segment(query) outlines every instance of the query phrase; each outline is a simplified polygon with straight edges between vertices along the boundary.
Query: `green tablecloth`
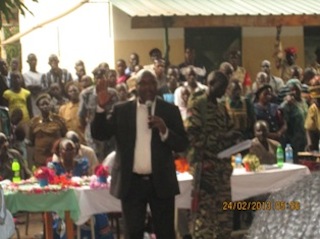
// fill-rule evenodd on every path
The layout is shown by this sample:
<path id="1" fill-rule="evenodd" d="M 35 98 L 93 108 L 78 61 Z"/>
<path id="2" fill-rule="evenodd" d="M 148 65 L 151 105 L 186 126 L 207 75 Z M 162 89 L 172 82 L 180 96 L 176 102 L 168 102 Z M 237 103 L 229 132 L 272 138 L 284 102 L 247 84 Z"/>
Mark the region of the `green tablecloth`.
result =
<path id="1" fill-rule="evenodd" d="M 5 199 L 7 208 L 11 213 L 15 213 L 19 211 L 38 212 L 51 211 L 56 212 L 63 219 L 65 215 L 65 211 L 70 211 L 71 219 L 75 222 L 79 219 L 80 211 L 76 195 L 75 196 L 74 190 L 70 189 L 66 191 L 50 192 L 38 194 L 34 194 L 18 192 L 5 192 Z"/>

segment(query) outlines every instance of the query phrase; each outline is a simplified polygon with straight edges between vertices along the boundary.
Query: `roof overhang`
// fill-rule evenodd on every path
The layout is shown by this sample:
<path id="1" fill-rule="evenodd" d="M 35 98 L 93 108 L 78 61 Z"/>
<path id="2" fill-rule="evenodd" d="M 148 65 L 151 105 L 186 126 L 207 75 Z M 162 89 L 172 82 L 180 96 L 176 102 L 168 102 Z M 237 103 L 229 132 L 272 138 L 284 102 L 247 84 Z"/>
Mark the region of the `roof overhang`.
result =
<path id="1" fill-rule="evenodd" d="M 185 0 L 108 0 L 115 6 L 130 16 L 132 23 L 132 28 L 154 28 L 171 27 L 175 28 L 196 27 L 210 27 L 247 26 L 266 27 L 282 25 L 285 26 L 320 26 L 320 0 L 287 0 L 283 1 L 275 0 Z"/>
<path id="2" fill-rule="evenodd" d="M 284 26 L 320 26 L 320 15 L 281 15 L 277 16 L 273 15 L 265 16 L 260 15 L 256 16 L 241 16 L 237 15 L 229 16 L 223 15 L 225 16 L 150 16 L 140 17 L 136 16 L 131 18 L 131 28 L 161 28 L 165 27 L 176 28 L 183 28 L 187 27 L 191 28 L 196 27 L 236 27 L 234 26 L 242 27 L 246 26 L 259 27 L 269 27 L 281 25 Z"/>

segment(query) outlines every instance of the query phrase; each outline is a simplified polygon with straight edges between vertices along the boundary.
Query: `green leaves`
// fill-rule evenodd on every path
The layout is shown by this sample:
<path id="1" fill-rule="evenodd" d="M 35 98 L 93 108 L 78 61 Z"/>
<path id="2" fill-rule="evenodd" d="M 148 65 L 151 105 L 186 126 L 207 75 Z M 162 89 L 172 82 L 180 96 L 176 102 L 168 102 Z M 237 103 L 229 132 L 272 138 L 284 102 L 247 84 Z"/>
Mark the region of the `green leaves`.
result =
<path id="1" fill-rule="evenodd" d="M 19 10 L 23 16 L 24 14 L 25 16 L 26 11 L 32 14 L 27 7 L 23 2 L 23 0 L 0 0 L 0 30 L 2 27 L 3 21 L 4 19 L 8 22 L 15 17 L 15 11 Z M 37 0 L 33 0 L 31 1 L 38 2 L 38 0 Z"/>

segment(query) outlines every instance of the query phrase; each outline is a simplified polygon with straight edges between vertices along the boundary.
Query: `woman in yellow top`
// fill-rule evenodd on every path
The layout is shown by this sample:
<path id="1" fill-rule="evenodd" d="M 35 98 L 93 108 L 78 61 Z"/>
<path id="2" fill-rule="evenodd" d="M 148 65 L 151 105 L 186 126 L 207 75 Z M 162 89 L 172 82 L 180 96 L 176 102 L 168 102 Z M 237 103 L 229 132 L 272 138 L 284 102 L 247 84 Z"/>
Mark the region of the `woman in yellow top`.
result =
<path id="1" fill-rule="evenodd" d="M 26 122 L 27 121 L 28 121 L 33 117 L 32 112 L 32 108 L 30 95 L 30 91 L 27 90 L 21 87 L 21 82 L 20 75 L 15 73 L 11 73 L 10 85 L 11 87 L 3 93 L 3 98 L 7 101 L 9 109 L 9 112 L 10 116 L 15 109 L 19 108 L 21 109 L 23 113 L 23 117 L 22 121 Z"/>

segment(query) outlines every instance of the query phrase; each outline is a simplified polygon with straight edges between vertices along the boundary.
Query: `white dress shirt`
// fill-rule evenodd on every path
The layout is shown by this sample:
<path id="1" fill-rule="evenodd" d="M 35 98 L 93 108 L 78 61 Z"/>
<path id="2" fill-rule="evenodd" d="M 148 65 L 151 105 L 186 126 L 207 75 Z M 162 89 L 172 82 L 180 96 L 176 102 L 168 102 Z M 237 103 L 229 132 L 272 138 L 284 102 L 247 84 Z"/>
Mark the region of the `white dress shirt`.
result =
<path id="1" fill-rule="evenodd" d="M 151 143 L 152 131 L 148 124 L 148 110 L 146 104 L 141 104 L 137 100 L 136 121 L 136 140 L 135 144 L 134 157 L 133 172 L 140 174 L 152 174 L 151 153 Z M 154 115 L 155 103 L 153 102 L 151 110 L 151 115 Z"/>
<path id="2" fill-rule="evenodd" d="M 133 172 L 139 174 L 152 174 L 152 165 L 151 146 L 152 130 L 149 126 L 148 121 L 148 109 L 146 105 L 140 103 L 137 99 L 136 110 L 136 136 L 134 153 Z M 164 142 L 167 138 L 169 133 L 167 127 L 164 134 L 159 132 L 161 140 Z M 151 111 L 151 115 L 154 115 L 156 104 L 156 100 L 154 100 L 152 104 Z M 98 105 L 96 111 L 101 113 L 105 110 Z"/>

